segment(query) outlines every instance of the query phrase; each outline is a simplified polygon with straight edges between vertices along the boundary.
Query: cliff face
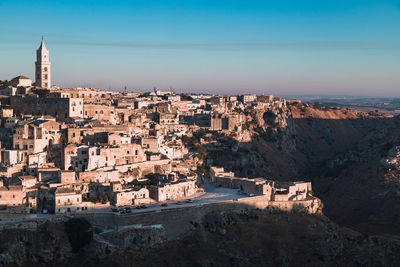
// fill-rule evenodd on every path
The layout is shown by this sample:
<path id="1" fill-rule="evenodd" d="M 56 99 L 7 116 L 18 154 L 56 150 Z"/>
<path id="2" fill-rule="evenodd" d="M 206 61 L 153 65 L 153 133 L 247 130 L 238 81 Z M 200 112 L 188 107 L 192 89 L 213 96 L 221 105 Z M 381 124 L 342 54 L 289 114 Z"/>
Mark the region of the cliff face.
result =
<path id="1" fill-rule="evenodd" d="M 146 228 L 142 233 L 136 229 L 132 232 L 122 231 L 124 235 L 108 237 L 106 241 L 93 240 L 76 253 L 72 253 L 62 223 L 47 224 L 48 231 L 35 231 L 23 230 L 16 232 L 11 236 L 2 231 L 1 266 L 99 266 L 322 266 L 394 265 L 400 261 L 400 240 L 379 236 L 366 236 L 354 231 L 338 226 L 325 217 L 300 214 L 271 214 L 263 210 L 242 210 L 241 212 L 217 211 L 206 214 L 199 223 L 193 223 L 193 229 L 190 234 L 180 239 L 161 243 L 155 246 L 147 241 L 140 246 L 132 245 L 132 236 L 142 236 L 142 242 L 155 234 L 147 235 Z"/>
<path id="2" fill-rule="evenodd" d="M 63 261 L 70 257 L 72 254 L 67 235 L 65 233 L 63 224 L 59 222 L 57 223 L 47 222 L 40 225 L 36 230 L 17 229 L 2 230 L 0 236 L 0 266 L 28 266 L 33 263 L 40 265 L 43 265 L 51 261 Z"/>
<path id="3" fill-rule="evenodd" d="M 389 171 L 387 167 L 381 163 L 384 153 L 395 145 L 400 143 L 400 119 L 396 117 L 373 115 L 363 112 L 345 109 L 333 109 L 322 107 L 315 107 L 300 103 L 293 103 L 279 111 L 263 111 L 253 112 L 246 117 L 250 128 L 238 136 L 238 150 L 209 152 L 209 162 L 235 172 L 237 176 L 260 177 L 266 177 L 277 180 L 312 180 L 314 194 L 320 198 L 324 204 L 324 213 L 337 223 L 345 225 L 363 233 L 378 234 L 400 234 L 400 217 L 396 207 L 400 207 L 399 190 L 400 173 L 393 170 Z M 249 140 L 242 141 L 241 135 L 251 136 Z"/>
<path id="4" fill-rule="evenodd" d="M 117 230 L 112 230 L 104 231 L 90 226 L 90 223 L 84 219 L 77 219 L 59 218 L 56 220 L 50 220 L 37 221 L 33 223 L 19 223 L 21 226 L 10 225 L 9 229 L 3 225 L 3 230 L 0 230 L 0 266 L 62 266 L 72 260 L 77 260 L 77 266 L 83 266 L 79 261 L 86 259 L 90 262 L 95 261 L 99 261 L 105 257 L 127 250 L 140 251 L 161 244 L 165 239 L 165 232 L 162 225 L 151 225 L 147 226 L 135 225 L 127 226 Z M 87 231 L 82 229 L 82 225 L 88 225 Z M 74 226 L 69 229 L 67 225 L 72 222 Z"/>

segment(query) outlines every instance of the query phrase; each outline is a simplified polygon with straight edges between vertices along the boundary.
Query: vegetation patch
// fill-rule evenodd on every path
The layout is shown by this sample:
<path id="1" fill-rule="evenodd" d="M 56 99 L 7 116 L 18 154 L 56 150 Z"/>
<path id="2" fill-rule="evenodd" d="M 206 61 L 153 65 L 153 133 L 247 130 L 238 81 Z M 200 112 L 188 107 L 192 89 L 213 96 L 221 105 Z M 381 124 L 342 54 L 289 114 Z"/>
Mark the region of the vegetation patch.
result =
<path id="1" fill-rule="evenodd" d="M 67 234 L 73 252 L 76 253 L 91 242 L 93 239 L 93 233 L 91 228 L 91 224 L 85 219 L 83 218 L 73 218 L 65 222 L 65 231 Z"/>

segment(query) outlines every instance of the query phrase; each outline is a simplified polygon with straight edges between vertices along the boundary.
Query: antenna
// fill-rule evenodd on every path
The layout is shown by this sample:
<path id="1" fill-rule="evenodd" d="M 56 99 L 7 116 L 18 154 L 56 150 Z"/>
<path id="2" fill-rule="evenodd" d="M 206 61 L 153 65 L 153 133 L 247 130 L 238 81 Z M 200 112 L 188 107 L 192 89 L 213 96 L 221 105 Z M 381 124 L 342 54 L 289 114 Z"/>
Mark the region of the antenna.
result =
<path id="1" fill-rule="evenodd" d="M 124 95 L 127 95 L 127 86 L 125 86 L 124 89 Z"/>

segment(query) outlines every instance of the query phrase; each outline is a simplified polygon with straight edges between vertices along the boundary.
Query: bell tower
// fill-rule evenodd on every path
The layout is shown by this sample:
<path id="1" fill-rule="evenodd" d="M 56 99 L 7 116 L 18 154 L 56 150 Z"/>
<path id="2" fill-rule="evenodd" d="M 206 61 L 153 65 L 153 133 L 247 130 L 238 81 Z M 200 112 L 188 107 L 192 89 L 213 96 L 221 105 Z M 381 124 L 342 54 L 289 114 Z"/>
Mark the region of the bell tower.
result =
<path id="1" fill-rule="evenodd" d="M 39 87 L 46 88 L 50 88 L 51 86 L 51 75 L 50 66 L 51 64 L 49 60 L 49 52 L 44 44 L 43 35 L 40 47 L 36 50 L 37 55 L 37 59 L 35 63 L 35 85 Z"/>

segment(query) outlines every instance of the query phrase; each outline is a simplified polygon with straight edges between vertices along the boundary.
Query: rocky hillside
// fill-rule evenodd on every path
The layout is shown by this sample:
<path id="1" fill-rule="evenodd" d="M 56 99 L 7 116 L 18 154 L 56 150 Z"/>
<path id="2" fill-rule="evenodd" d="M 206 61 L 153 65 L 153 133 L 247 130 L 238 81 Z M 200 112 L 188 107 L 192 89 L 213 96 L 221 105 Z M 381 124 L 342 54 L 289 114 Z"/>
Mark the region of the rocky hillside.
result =
<path id="1" fill-rule="evenodd" d="M 48 223 L 36 231 L 22 230 L 12 233 L 1 231 L 0 266 L 7 266 L 322 266 L 356 266 L 365 265 L 369 266 L 394 265 L 400 261 L 400 240 L 382 236 L 367 236 L 346 228 L 340 227 L 324 216 L 296 214 L 273 214 L 260 210 L 244 210 L 240 212 L 210 212 L 198 223 L 194 223 L 192 232 L 181 239 L 165 242 L 158 241 L 156 246 L 150 242 L 143 241 L 152 239 L 152 234 L 143 238 L 146 233 L 129 233 L 137 237 L 127 242 L 119 242 L 115 239 L 99 240 L 95 229 L 90 229 L 93 239 L 85 241 L 75 252 L 73 248 L 77 243 L 72 242 L 64 223 Z M 119 247 L 110 248 L 116 244 Z"/>
<path id="2" fill-rule="evenodd" d="M 237 137 L 232 137 L 223 149 L 208 151 L 208 163 L 221 166 L 233 171 L 239 176 L 258 177 L 267 177 L 277 180 L 312 180 L 314 193 L 324 202 L 324 213 L 336 222 L 367 234 L 387 234 L 400 235 L 400 215 L 398 211 L 400 207 L 399 189 L 400 173 L 394 169 L 390 170 L 382 162 L 382 157 L 394 146 L 400 144 L 400 118 L 345 109 L 333 109 L 321 106 L 313 106 L 299 102 L 290 102 L 287 107 L 279 111 L 252 111 L 247 116 L 247 128 Z"/>

